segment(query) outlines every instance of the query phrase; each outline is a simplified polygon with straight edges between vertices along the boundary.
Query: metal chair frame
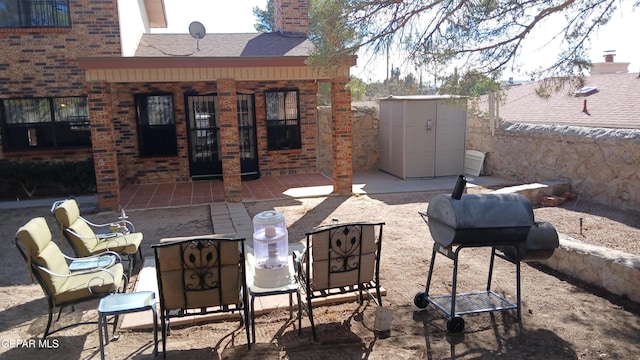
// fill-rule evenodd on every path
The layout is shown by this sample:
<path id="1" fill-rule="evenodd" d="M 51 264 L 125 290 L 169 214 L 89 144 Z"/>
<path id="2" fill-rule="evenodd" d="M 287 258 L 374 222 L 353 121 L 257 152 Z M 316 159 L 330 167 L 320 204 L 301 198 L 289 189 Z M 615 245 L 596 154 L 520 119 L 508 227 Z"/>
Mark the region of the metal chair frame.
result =
<path id="1" fill-rule="evenodd" d="M 306 233 L 306 245 L 303 253 L 294 252 L 293 256 L 296 269 L 296 280 L 299 285 L 298 297 L 299 311 L 298 320 L 299 334 L 301 334 L 301 308 L 307 312 L 311 325 L 314 340 L 317 340 L 312 302 L 315 298 L 325 298 L 332 295 L 351 293 L 357 291 L 359 295 L 358 300 L 361 305 L 364 299 L 363 293 L 367 292 L 369 299 L 373 299 L 377 306 L 382 306 L 382 302 L 379 277 L 382 234 L 384 223 L 359 222 L 353 223 L 334 224 L 317 228 L 310 232 Z M 362 261 L 362 230 L 364 226 L 373 226 L 379 228 L 375 237 L 376 247 L 373 280 L 365 283 L 355 283 L 349 286 L 336 286 L 332 282 L 332 278 L 342 273 L 356 271 L 359 279 Z M 320 289 L 314 289 L 311 276 L 313 249 L 312 237 L 317 234 L 329 231 L 328 259 L 332 259 L 332 253 L 338 254 L 327 268 L 328 287 Z M 334 241 L 334 237 L 341 237 L 354 230 L 360 237 L 355 237 L 346 244 L 338 240 Z M 305 295 L 305 302 L 303 302 L 301 293 Z M 339 235 L 339 230 L 344 235 Z M 375 289 L 375 294 L 371 293 Z"/>
<path id="2" fill-rule="evenodd" d="M 16 237 L 15 244 L 24 260 L 30 267 L 30 271 L 36 279 L 44 292 L 48 303 L 48 319 L 43 338 L 43 341 L 48 336 L 55 333 L 78 325 L 89 324 L 94 324 L 97 322 L 81 322 L 64 326 L 53 331 L 49 331 L 53 321 L 53 314 L 56 307 L 60 308 L 57 315 L 56 322 L 60 319 L 63 308 L 67 306 L 71 306 L 73 311 L 75 310 L 74 305 L 84 302 L 102 298 L 111 294 L 110 292 L 106 293 L 94 293 L 91 288 L 93 280 L 104 280 L 97 274 L 108 274 L 115 281 L 113 274 L 108 269 L 99 267 L 90 269 L 73 272 L 69 275 L 55 273 L 44 267 L 37 265 L 30 261 L 29 257 Z M 93 296 L 87 298 L 79 299 L 72 301 L 64 302 L 57 304 L 53 302 L 53 297 L 40 274 L 37 270 L 41 270 L 53 276 L 62 277 L 70 277 L 87 274 L 95 273 L 96 275 L 87 284 L 87 288 Z M 63 255 L 65 259 L 73 261 L 79 259 Z M 127 275 L 123 275 L 125 280 L 123 292 L 128 283 Z M 102 256 L 97 254 L 95 257 Z"/>
<path id="3" fill-rule="evenodd" d="M 128 217 L 123 208 L 117 222 L 99 224 L 93 223 L 80 215 L 77 217 L 86 223 L 91 227 L 98 229 L 109 227 L 109 228 L 116 223 L 121 231 L 113 232 L 107 232 L 97 233 L 94 231 L 96 238 L 100 241 L 113 241 L 113 238 L 135 232 L 135 225 L 130 221 L 126 220 Z M 54 211 L 57 207 L 68 199 L 56 201 L 52 204 L 50 211 L 55 220 L 61 230 L 62 238 L 68 242 L 75 255 L 79 257 L 79 251 L 75 246 L 73 241 L 69 239 L 67 234 L 69 233 L 81 239 L 90 239 L 87 237 L 79 234 L 68 228 L 64 228 L 55 215 Z M 128 276 L 130 279 L 136 263 L 136 254 L 120 254 L 126 257 L 128 264 Z M 140 246 L 137 253 L 141 261 L 143 259 L 142 250 Z"/>
<path id="4" fill-rule="evenodd" d="M 213 236 L 201 236 L 186 238 L 176 241 L 167 241 L 163 239 L 161 243 L 152 245 L 155 254 L 157 281 L 160 300 L 160 313 L 162 333 L 162 345 L 163 357 L 166 357 L 166 343 L 167 335 L 170 331 L 170 319 L 195 315 L 203 315 L 227 312 L 233 313 L 238 311 L 240 315 L 240 325 L 245 327 L 248 349 L 251 348 L 249 325 L 249 314 L 248 295 L 246 278 L 244 238 L 221 237 Z M 164 292 L 169 291 L 173 292 L 182 291 L 186 305 L 188 292 L 201 292 L 215 289 L 219 290 L 219 301 L 222 302 L 223 294 L 222 287 L 225 280 L 222 276 L 222 268 L 220 246 L 221 242 L 234 242 L 238 244 L 238 265 L 241 277 L 239 298 L 237 304 L 216 306 L 214 301 L 211 307 L 183 308 L 178 310 L 166 308 Z M 193 279 L 192 283 L 183 283 L 183 289 L 167 288 L 162 276 L 159 250 L 163 248 L 180 246 L 181 255 L 182 279 Z M 185 248 L 196 249 L 200 255 L 192 259 L 185 255 Z M 198 262 L 194 259 L 207 259 L 209 266 L 190 266 L 189 261 L 192 265 Z"/>

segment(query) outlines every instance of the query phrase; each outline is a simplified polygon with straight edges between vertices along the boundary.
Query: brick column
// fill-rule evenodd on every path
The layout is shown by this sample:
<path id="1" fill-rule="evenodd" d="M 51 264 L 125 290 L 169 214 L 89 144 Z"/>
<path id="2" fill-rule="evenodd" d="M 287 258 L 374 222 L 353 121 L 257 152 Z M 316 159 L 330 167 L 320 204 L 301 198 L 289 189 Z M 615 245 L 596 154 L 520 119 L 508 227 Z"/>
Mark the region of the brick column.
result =
<path id="1" fill-rule="evenodd" d="M 98 198 L 98 207 L 102 210 L 118 210 L 120 207 L 120 187 L 117 156 L 116 150 L 114 129 L 112 120 L 112 99 L 110 85 L 105 82 L 94 82 L 89 84 L 88 101 L 92 146 Z"/>
<path id="2" fill-rule="evenodd" d="M 352 169 L 352 126 L 351 95 L 346 86 L 349 81 L 349 77 L 338 77 L 331 80 L 331 97 L 332 129 L 332 164 L 333 192 L 337 194 L 352 194 L 352 189 L 353 172 Z"/>
<path id="3" fill-rule="evenodd" d="M 236 87 L 236 82 L 232 79 L 218 80 L 218 117 L 220 129 L 220 138 L 223 176 L 224 196 L 225 201 L 230 202 L 242 202 L 242 185 L 241 178 L 239 133 L 238 129 Z"/>

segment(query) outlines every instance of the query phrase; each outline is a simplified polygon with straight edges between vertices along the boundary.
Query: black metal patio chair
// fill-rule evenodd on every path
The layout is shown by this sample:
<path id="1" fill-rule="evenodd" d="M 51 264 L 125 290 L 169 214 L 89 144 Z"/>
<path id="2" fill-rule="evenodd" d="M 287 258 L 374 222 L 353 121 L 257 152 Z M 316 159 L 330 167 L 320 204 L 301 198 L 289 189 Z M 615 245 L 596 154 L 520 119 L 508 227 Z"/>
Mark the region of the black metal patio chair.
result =
<path id="1" fill-rule="evenodd" d="M 245 327 L 248 348 L 250 349 L 249 321 L 245 261 L 244 238 L 235 238 L 218 235 L 200 236 L 162 239 L 160 243 L 152 245 L 155 254 L 157 281 L 160 300 L 160 315 L 161 319 L 163 356 L 166 356 L 166 341 L 171 318 L 229 312 L 238 312 L 240 316 L 240 325 Z"/>
<path id="2" fill-rule="evenodd" d="M 379 277 L 381 247 L 383 223 L 375 223 L 361 222 L 323 226 L 306 233 L 306 241 L 304 253 L 294 252 L 294 263 L 296 267 L 296 278 L 300 289 L 298 293 L 299 313 L 299 330 L 301 334 L 301 309 L 304 308 L 310 319 L 314 341 L 317 340 L 313 311 L 313 303 L 319 299 L 335 295 L 357 292 L 360 304 L 364 299 L 363 294 L 367 291 L 369 299 L 373 299 L 377 306 L 381 306 L 382 302 Z M 301 293 L 305 296 L 304 302 Z"/>

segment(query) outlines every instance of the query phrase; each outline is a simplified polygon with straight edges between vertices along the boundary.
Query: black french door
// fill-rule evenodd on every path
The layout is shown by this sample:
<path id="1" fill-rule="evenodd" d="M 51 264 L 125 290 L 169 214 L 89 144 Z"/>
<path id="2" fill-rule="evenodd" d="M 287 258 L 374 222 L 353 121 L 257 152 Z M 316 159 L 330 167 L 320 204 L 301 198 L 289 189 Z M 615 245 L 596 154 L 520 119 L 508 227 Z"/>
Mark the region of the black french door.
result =
<path id="1" fill-rule="evenodd" d="M 186 94 L 185 99 L 187 110 L 187 123 L 190 165 L 190 174 L 194 179 L 203 178 L 222 177 L 221 147 L 219 129 L 218 99 L 216 95 Z M 239 136 L 239 147 L 242 178 L 259 178 L 257 150 L 257 141 L 255 125 L 255 99 L 253 94 L 237 94 L 237 112 Z"/>
<path id="2" fill-rule="evenodd" d="M 194 178 L 200 178 L 217 177 L 222 176 L 222 166 L 219 136 L 219 126 L 217 110 L 217 95 L 188 95 L 185 96 L 187 108 L 187 123 L 189 150 L 190 166 L 190 175 Z"/>
<path id="3" fill-rule="evenodd" d="M 240 155 L 242 177 L 246 179 L 259 177 L 259 173 L 257 151 L 257 141 L 255 121 L 255 97 L 251 94 L 237 94 L 238 126 L 239 133 Z"/>

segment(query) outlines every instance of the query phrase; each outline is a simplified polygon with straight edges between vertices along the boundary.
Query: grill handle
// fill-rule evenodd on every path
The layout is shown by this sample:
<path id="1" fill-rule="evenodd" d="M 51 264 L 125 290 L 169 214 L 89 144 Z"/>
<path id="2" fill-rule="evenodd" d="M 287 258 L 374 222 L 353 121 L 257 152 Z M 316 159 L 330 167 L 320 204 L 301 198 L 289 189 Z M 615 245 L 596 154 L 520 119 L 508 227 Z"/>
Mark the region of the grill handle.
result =
<path id="1" fill-rule="evenodd" d="M 452 193 L 452 198 L 456 200 L 460 200 L 466 186 L 466 179 L 463 175 L 459 175 Z"/>

